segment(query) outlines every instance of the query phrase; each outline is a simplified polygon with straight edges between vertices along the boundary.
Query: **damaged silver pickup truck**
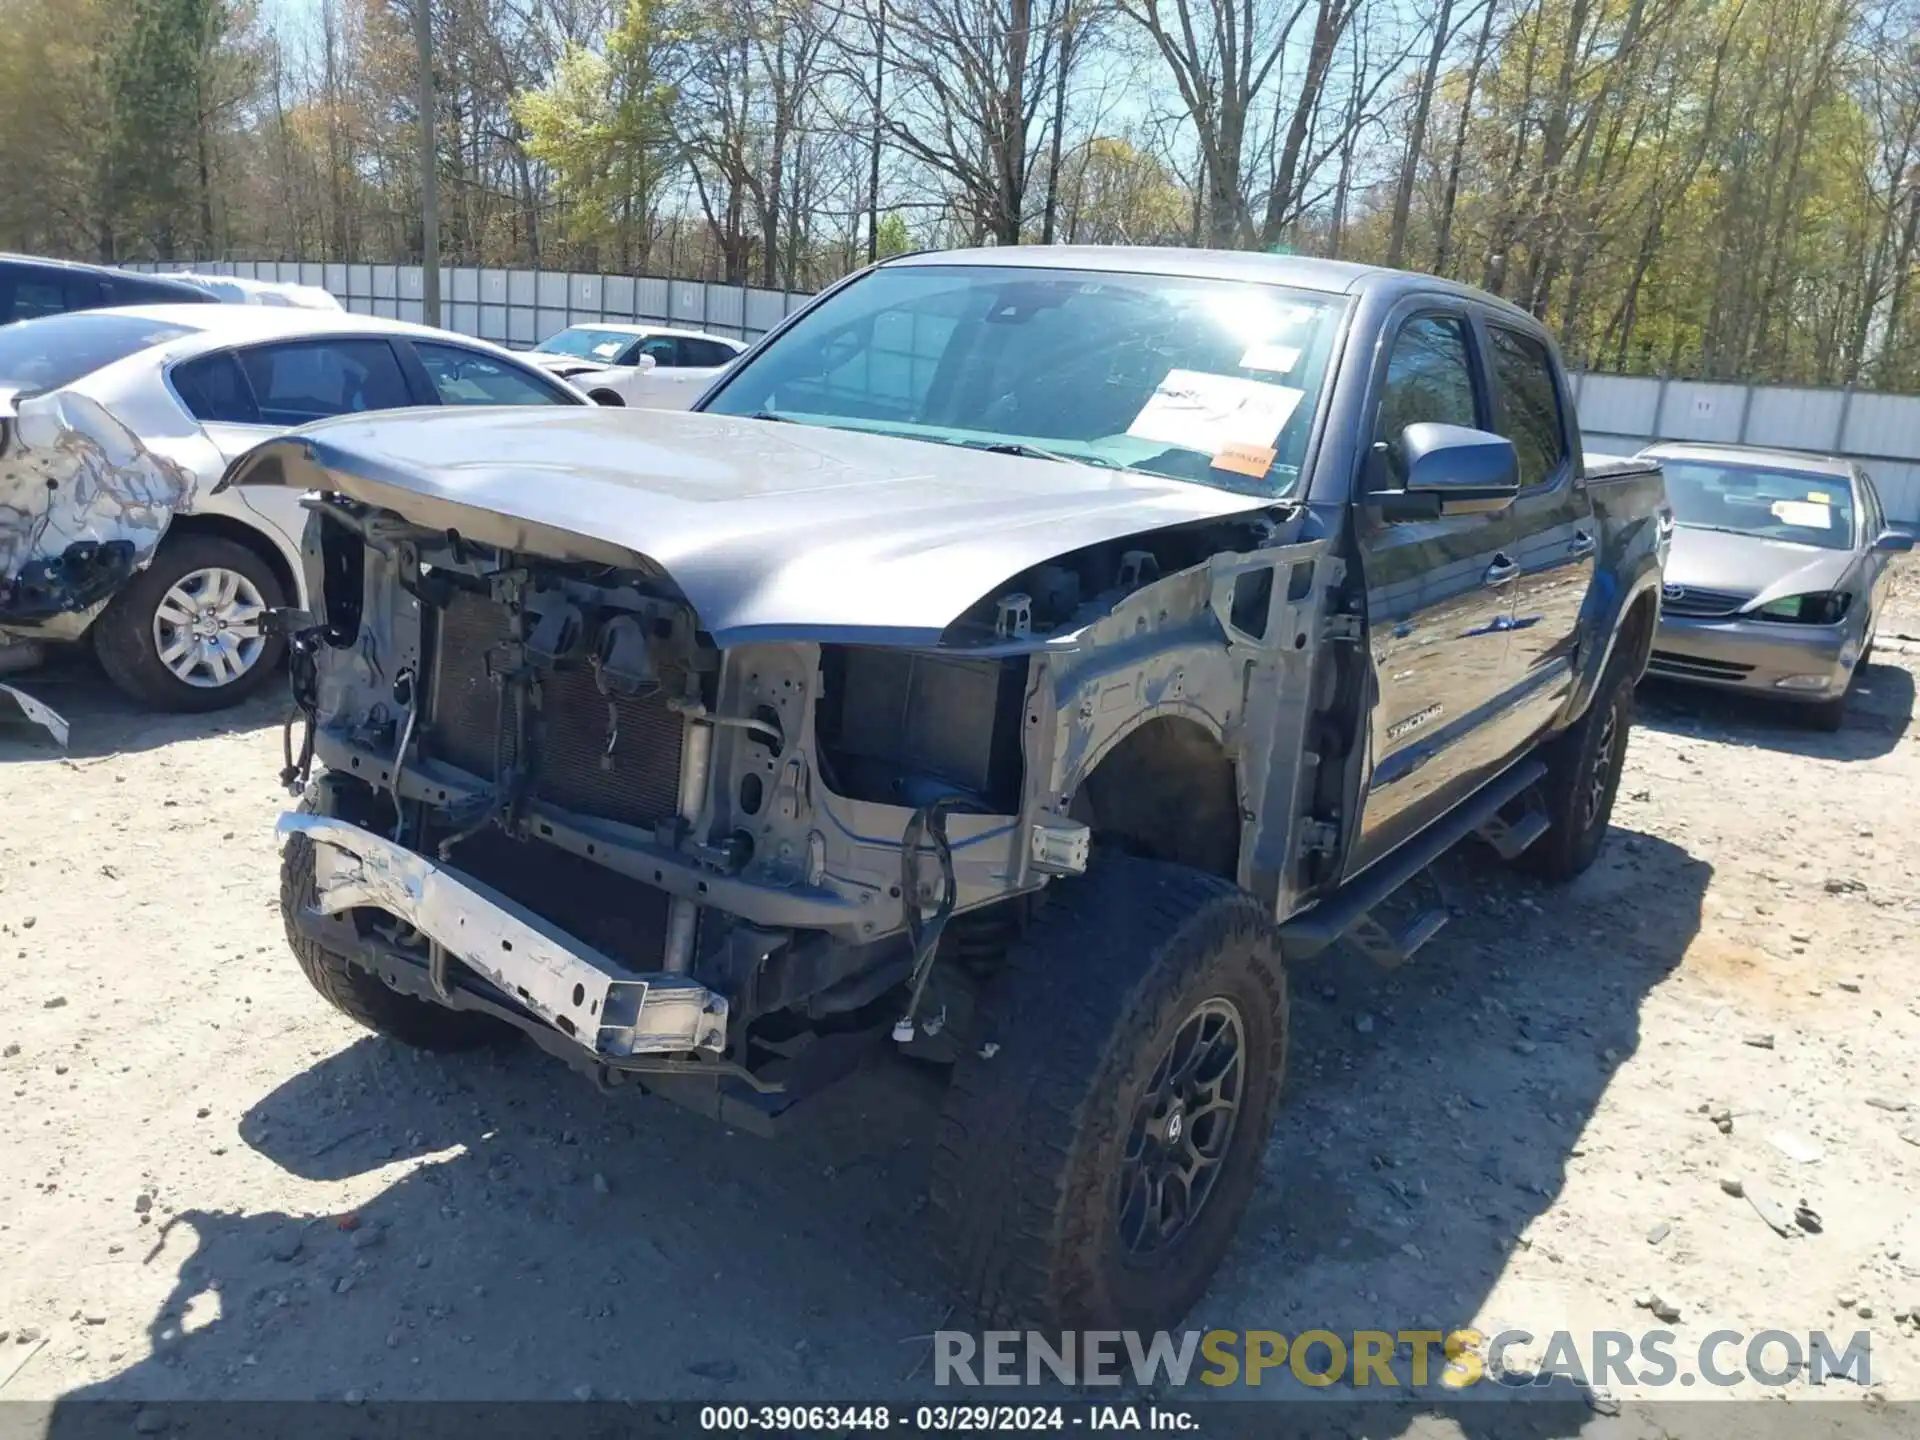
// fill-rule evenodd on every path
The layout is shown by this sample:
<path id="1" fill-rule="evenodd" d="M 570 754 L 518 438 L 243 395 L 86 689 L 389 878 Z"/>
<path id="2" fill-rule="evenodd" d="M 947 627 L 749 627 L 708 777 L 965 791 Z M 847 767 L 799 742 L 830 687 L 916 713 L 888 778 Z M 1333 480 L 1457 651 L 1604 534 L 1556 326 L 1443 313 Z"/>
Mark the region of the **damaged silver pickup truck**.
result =
<path id="1" fill-rule="evenodd" d="M 1174 1322 L 1201 1296 L 1260 1177 L 1285 1065 L 1288 964 L 1342 940 L 1398 964 L 1436 931 L 1446 911 L 1386 903 L 1466 836 L 1555 878 L 1591 864 L 1604 834 L 1655 620 L 1667 521 L 1658 467 L 1583 460 L 1567 382 L 1548 336 L 1512 306 L 1420 276 L 1264 256 L 1045 248 L 922 256 L 877 267 L 824 294 L 753 351 L 688 414 L 615 411 L 414 413 L 325 422 L 250 451 L 225 482 L 310 491 L 304 545 L 311 613 L 282 614 L 305 737 L 286 774 L 305 802 L 284 820 L 283 904 L 291 944 L 311 982 L 344 1013 L 410 1044 L 460 1047 L 518 1029 L 611 1087 L 626 1082 L 756 1129 L 884 1046 L 953 1069 L 931 1177 L 935 1233 L 963 1298 L 986 1319 L 1153 1328 Z"/>

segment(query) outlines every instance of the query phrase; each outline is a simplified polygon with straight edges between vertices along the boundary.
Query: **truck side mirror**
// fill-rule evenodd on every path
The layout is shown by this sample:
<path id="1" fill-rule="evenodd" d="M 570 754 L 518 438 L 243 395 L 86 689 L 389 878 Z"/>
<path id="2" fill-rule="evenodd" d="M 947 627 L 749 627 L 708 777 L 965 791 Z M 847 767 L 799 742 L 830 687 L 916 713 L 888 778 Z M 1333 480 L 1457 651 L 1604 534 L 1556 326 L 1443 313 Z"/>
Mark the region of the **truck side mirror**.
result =
<path id="1" fill-rule="evenodd" d="M 1383 443 L 1385 467 L 1401 488 L 1378 491 L 1367 497 L 1390 519 L 1416 519 L 1497 512 L 1509 506 L 1520 491 L 1517 454 L 1511 440 L 1476 428 L 1422 421 L 1406 427 L 1394 441 Z"/>

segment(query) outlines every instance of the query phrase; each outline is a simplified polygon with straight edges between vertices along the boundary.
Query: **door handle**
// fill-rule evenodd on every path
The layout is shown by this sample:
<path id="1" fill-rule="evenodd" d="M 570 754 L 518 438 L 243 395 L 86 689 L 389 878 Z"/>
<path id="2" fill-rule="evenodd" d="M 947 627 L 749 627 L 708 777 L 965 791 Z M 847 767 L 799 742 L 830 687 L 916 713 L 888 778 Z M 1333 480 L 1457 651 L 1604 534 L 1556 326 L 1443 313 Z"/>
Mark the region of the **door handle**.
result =
<path id="1" fill-rule="evenodd" d="M 1576 556 L 1584 556 L 1592 554 L 1596 548 L 1594 539 L 1590 533 L 1584 531 L 1580 531 L 1575 534 L 1568 547 L 1569 554 Z"/>
<path id="2" fill-rule="evenodd" d="M 1520 565 L 1504 554 L 1497 554 L 1483 575 L 1483 583 L 1489 587 L 1497 587 L 1511 582 L 1520 575 Z"/>

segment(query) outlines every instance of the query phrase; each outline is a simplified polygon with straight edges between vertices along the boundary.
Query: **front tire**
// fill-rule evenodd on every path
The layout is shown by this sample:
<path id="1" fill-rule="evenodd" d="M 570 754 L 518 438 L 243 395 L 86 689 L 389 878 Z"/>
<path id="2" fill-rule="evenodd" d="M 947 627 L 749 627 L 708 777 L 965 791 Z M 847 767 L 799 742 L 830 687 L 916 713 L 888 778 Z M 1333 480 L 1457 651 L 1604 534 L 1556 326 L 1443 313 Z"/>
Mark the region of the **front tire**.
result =
<path id="1" fill-rule="evenodd" d="M 273 568 L 252 548 L 219 536 L 189 533 L 164 539 L 147 567 L 134 575 L 91 627 L 95 651 L 109 680 L 126 695 L 156 709 L 190 713 L 213 711 L 241 703 L 270 679 L 284 655 L 284 641 L 263 631 L 264 611 L 285 605 L 285 591 Z"/>
<path id="2" fill-rule="evenodd" d="M 1288 1030 L 1285 981 L 1273 920 L 1253 898 L 1225 881 L 1180 866 L 1100 854 L 1086 877 L 1057 883 L 985 994 L 977 1038 L 955 1067 L 931 1174 L 937 1242 L 962 1298 L 987 1324 L 1160 1329 L 1175 1325 L 1202 1296 L 1237 1229 L 1258 1178 L 1282 1083 Z"/>
<path id="3" fill-rule="evenodd" d="M 513 1028 L 488 1015 L 453 1009 L 395 991 L 371 972 L 302 933 L 295 920 L 316 902 L 314 846 L 305 835 L 295 834 L 289 838 L 282 855 L 280 901 L 286 936 L 299 967 L 314 989 L 334 1008 L 367 1029 L 414 1048 L 431 1051 L 464 1051 L 502 1042 L 514 1036 Z M 301 813 L 332 815 L 353 820 L 367 818 L 373 798 L 353 782 L 322 775 L 299 805 Z"/>

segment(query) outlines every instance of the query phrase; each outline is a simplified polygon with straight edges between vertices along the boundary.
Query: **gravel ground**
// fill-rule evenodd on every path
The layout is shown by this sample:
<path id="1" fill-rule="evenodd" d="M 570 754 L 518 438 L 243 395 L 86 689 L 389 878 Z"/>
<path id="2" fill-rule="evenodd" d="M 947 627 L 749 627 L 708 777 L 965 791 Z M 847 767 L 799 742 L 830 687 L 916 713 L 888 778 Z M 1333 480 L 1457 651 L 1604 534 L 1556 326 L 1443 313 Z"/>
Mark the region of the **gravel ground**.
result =
<path id="1" fill-rule="evenodd" d="M 78 664 L 32 682 L 74 725 L 66 756 L 21 727 L 0 727 L 0 946 L 10 980 L 0 1030 L 0 1397 L 848 1398 L 925 1392 L 929 1339 L 950 1313 L 926 1255 L 923 1197 L 934 1088 L 925 1074 L 887 1062 L 816 1103 L 813 1123 L 772 1142 L 734 1134 L 655 1100 L 602 1095 L 530 1046 L 453 1060 L 417 1056 L 363 1033 L 320 1003 L 287 955 L 276 910 L 278 699 L 209 720 L 139 715 Z M 1229 1328 L 1647 1329 L 1668 1312 L 1682 1352 L 1712 1329 L 1872 1332 L 1875 1397 L 1920 1399 L 1920 1272 L 1920 1026 L 1912 933 L 1920 908 L 1920 749 L 1910 723 L 1920 650 L 1887 638 L 1840 735 L 1818 735 L 1770 712 L 1676 691 L 1645 693 L 1611 837 L 1597 867 L 1565 892 L 1540 888 L 1464 851 L 1444 867 L 1455 923 L 1399 973 L 1340 955 L 1298 967 L 1289 1095 L 1243 1235 L 1194 1322 Z M 1735 1185 L 1818 1213 L 1819 1233 L 1776 1234 Z M 1859 1391 L 1788 1387 L 1807 1404 Z M 1645 1394 L 1613 1387 L 1630 1420 Z"/>

